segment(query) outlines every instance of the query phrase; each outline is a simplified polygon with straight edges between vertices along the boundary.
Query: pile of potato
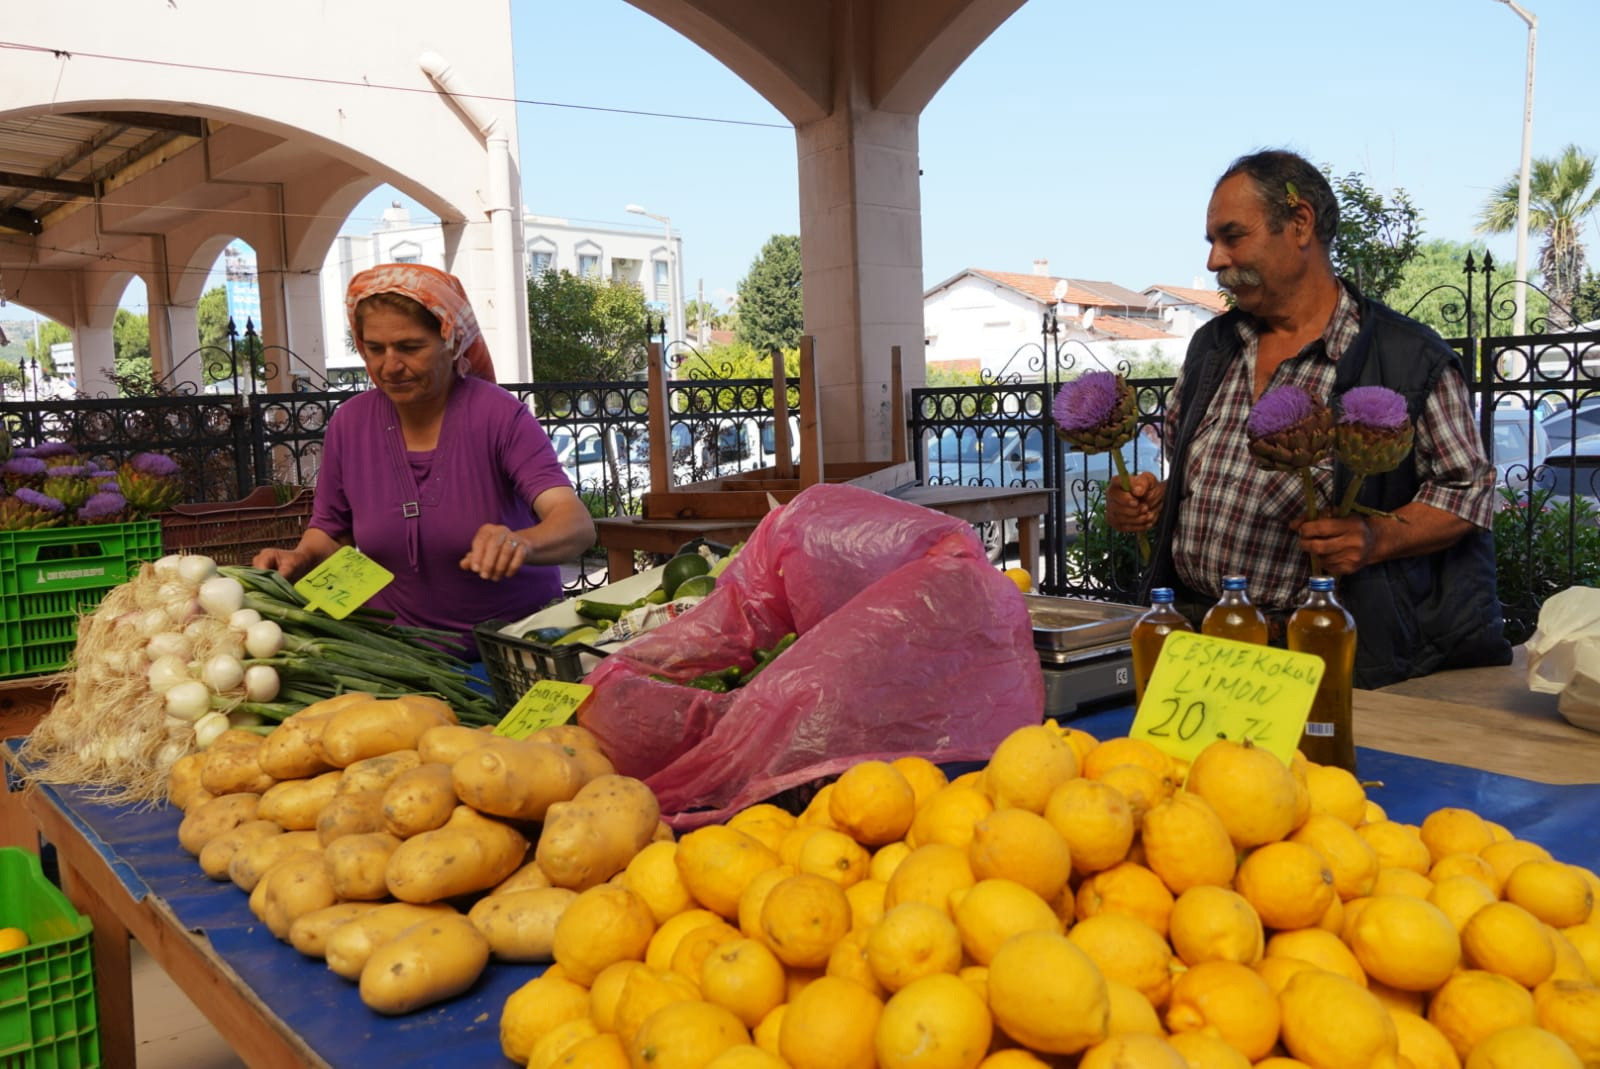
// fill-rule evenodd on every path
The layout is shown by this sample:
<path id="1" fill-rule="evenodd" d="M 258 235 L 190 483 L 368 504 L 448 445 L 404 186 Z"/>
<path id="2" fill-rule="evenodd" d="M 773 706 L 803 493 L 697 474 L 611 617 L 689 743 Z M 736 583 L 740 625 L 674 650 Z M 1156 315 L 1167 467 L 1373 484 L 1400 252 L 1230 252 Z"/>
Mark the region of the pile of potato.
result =
<path id="1" fill-rule="evenodd" d="M 651 840 L 671 834 L 647 785 L 616 773 L 591 734 L 573 724 L 546 728 L 523 740 L 460 725 L 447 703 L 418 694 L 387 700 L 348 693 L 307 707 L 264 736 L 231 730 L 205 751 L 180 759 L 169 776 L 168 799 L 185 812 L 178 838 L 211 879 L 231 881 L 250 895 L 250 908 L 275 936 L 359 985 L 362 1000 L 378 1013 L 403 1014 L 460 993 L 473 984 L 489 961 L 550 961 L 555 923 L 576 893 L 611 879 Z"/>

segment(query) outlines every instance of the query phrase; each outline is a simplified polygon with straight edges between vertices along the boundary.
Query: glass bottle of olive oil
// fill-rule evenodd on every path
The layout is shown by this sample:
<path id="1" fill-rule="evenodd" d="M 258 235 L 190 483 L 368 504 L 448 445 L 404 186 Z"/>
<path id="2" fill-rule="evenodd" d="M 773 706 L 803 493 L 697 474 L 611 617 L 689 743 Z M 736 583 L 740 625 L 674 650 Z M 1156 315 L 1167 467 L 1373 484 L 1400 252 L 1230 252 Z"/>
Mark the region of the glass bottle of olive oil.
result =
<path id="1" fill-rule="evenodd" d="M 1352 718 L 1353 685 L 1352 679 L 1357 635 L 1354 619 L 1335 599 L 1333 577 L 1321 576 L 1310 578 L 1308 593 L 1287 623 L 1287 645 L 1290 650 L 1316 654 L 1324 660 L 1324 672 L 1316 693 L 1299 748 L 1309 760 L 1319 764 L 1335 765 L 1355 774 L 1356 762 Z"/>
<path id="2" fill-rule="evenodd" d="M 1268 621 L 1260 608 L 1250 601 L 1247 592 L 1247 580 L 1245 576 L 1226 576 L 1223 580 L 1223 592 L 1221 598 L 1206 614 L 1202 621 L 1202 634 L 1256 644 L 1266 644 L 1268 640 Z"/>
<path id="3" fill-rule="evenodd" d="M 1156 588 L 1151 591 L 1151 608 L 1134 623 L 1131 633 L 1131 642 L 1136 700 L 1136 704 L 1142 701 L 1149 679 L 1168 634 L 1174 631 L 1194 631 L 1186 617 L 1174 607 L 1174 594 L 1171 588 Z"/>

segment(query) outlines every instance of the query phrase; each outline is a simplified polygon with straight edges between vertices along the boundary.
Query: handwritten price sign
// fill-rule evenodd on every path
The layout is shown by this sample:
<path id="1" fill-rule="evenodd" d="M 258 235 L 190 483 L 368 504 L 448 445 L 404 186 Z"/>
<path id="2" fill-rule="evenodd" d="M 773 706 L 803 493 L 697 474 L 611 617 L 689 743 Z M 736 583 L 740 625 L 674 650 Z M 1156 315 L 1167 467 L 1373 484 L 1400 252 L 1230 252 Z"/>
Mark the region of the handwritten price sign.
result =
<path id="1" fill-rule="evenodd" d="M 540 680 L 532 686 L 494 729 L 494 734 L 517 739 L 525 738 L 540 729 L 569 721 L 593 689 L 590 685 L 550 680 Z"/>
<path id="2" fill-rule="evenodd" d="M 336 619 L 344 619 L 392 581 L 393 574 L 353 547 L 346 546 L 337 551 L 293 585 L 295 590 L 307 599 L 310 609 L 319 610 Z"/>
<path id="3" fill-rule="evenodd" d="M 1298 746 L 1324 667 L 1321 657 L 1188 632 L 1174 632 L 1167 636 L 1129 734 L 1149 741 L 1173 757 L 1191 761 L 1211 742 L 1224 738 L 1238 742 L 1249 741 L 1288 761 Z"/>

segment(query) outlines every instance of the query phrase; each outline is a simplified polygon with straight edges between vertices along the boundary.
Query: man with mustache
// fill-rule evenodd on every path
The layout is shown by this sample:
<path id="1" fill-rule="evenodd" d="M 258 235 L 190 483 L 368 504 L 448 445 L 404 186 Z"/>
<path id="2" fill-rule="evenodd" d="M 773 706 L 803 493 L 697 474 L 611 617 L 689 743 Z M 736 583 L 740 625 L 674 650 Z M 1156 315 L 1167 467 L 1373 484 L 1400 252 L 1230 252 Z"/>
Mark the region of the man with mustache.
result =
<path id="1" fill-rule="evenodd" d="M 1107 492 L 1107 522 L 1122 532 L 1155 531 L 1155 552 L 1143 587 L 1172 586 L 1194 618 L 1219 597 L 1224 575 L 1248 575 L 1251 598 L 1267 612 L 1280 641 L 1282 621 L 1301 599 L 1314 555 L 1339 582 L 1339 599 L 1357 620 L 1358 638 L 1355 684 L 1372 688 L 1443 668 L 1510 663 L 1496 588 L 1491 524 L 1495 474 L 1482 446 L 1457 354 L 1432 330 L 1362 295 L 1335 272 L 1329 254 L 1338 226 L 1339 204 L 1325 176 L 1302 157 L 1286 151 L 1264 151 L 1236 159 L 1216 183 L 1207 211 L 1208 268 L 1233 296 L 1234 309 L 1204 325 L 1193 338 L 1164 418 L 1170 471 L 1167 483 L 1141 472 L 1127 491 L 1114 479 Z M 1366 479 L 1359 501 L 1393 515 L 1304 520 L 1305 492 L 1298 475 L 1260 469 L 1247 446 L 1246 423 L 1253 405 L 1268 389 L 1292 383 L 1331 407 L 1352 386 L 1384 386 L 1403 395 L 1416 430 L 1414 449 L 1394 472 Z M 1350 476 L 1326 463 L 1313 472 L 1318 500 L 1327 506 Z"/>

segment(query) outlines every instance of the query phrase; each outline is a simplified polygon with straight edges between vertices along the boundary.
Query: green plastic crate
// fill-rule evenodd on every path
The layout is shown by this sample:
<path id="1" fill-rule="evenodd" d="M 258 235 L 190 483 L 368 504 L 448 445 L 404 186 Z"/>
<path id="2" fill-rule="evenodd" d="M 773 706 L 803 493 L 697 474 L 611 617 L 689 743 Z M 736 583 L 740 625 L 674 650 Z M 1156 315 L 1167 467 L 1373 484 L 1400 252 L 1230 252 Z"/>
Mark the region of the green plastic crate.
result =
<path id="1" fill-rule="evenodd" d="M 140 562 L 156 560 L 162 553 L 161 525 L 156 519 L 129 523 L 80 526 L 30 531 L 0 532 L 0 679 L 59 670 L 69 663 L 75 646 L 78 618 L 96 607 L 105 593 L 136 573 Z"/>
<path id="2" fill-rule="evenodd" d="M 43 874 L 37 856 L 20 848 L 0 848 L 0 927 L 16 927 L 28 932 L 29 946 L 0 954 L 0 1069 L 95 1069 L 101 1062 L 92 955 L 92 925 Z"/>

